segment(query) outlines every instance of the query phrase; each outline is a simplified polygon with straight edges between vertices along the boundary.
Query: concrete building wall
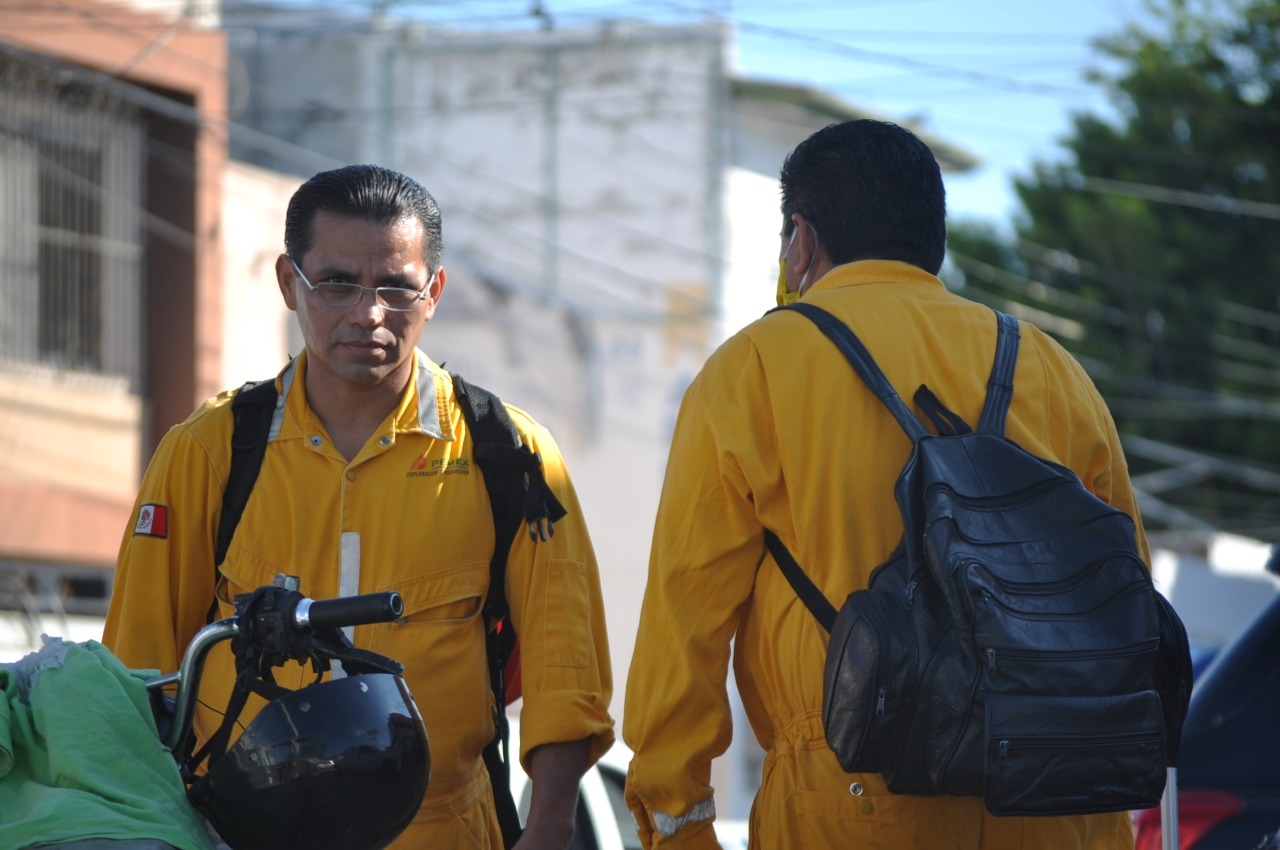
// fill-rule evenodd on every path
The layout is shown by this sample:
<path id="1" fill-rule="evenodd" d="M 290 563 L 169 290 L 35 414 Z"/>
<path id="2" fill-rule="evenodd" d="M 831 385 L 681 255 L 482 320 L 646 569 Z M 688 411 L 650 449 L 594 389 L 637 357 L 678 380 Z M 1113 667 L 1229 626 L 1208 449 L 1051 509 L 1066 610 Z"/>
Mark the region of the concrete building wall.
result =
<path id="1" fill-rule="evenodd" d="M 67 562 L 105 566 L 112 563 L 136 489 L 141 452 L 140 439 L 143 409 L 140 399 L 128 391 L 127 380 L 58 373 L 49 368 L 0 368 L 0 540 L 4 541 L 0 556 L 18 560 Z"/>
<path id="2" fill-rule="evenodd" d="M 224 175 L 221 226 L 224 238 L 224 321 L 221 330 L 221 356 L 218 385 L 222 390 L 274 376 L 302 346 L 293 314 L 285 306 L 276 281 L 274 266 L 283 248 L 284 217 L 289 199 L 302 180 L 237 161 L 230 161 Z"/>

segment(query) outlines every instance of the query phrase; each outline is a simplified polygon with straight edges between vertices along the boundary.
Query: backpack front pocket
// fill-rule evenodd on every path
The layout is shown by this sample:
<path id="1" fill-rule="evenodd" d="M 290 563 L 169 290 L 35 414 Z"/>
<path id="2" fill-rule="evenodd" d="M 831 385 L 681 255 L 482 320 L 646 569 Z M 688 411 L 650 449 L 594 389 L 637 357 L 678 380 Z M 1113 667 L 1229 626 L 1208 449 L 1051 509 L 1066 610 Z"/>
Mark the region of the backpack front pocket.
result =
<path id="1" fill-rule="evenodd" d="M 846 772 L 881 772 L 892 765 L 912 708 L 912 695 L 908 689 L 914 678 L 917 658 L 915 641 L 903 609 L 886 594 L 871 590 L 859 590 L 849 595 L 835 619 L 828 648 L 824 681 L 823 721 L 828 743 Z"/>
<path id="2" fill-rule="evenodd" d="M 1164 784 L 1164 742 L 1162 708 L 1159 697 L 1153 690 L 1129 694 L 1101 697 L 1032 697 L 1016 694 L 988 694 L 986 704 L 987 737 L 985 803 L 994 815 L 1042 815 L 1079 814 L 1147 808 L 1159 804 Z"/>

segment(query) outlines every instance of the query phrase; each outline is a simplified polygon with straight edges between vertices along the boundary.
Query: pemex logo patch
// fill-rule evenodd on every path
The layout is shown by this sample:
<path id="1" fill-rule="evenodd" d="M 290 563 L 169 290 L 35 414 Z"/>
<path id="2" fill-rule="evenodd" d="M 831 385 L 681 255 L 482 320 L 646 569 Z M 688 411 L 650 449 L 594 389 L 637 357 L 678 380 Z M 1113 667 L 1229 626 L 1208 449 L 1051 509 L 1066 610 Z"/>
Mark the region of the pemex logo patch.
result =
<path id="1" fill-rule="evenodd" d="M 421 477 L 432 477 L 442 475 L 470 474 L 470 461 L 466 458 L 456 458 L 452 459 L 442 458 L 433 459 L 426 455 L 419 457 L 411 464 L 406 476 L 410 478 Z"/>
<path id="2" fill-rule="evenodd" d="M 168 528 L 167 506 L 151 504 L 145 504 L 140 507 L 134 530 L 134 536 L 149 536 L 167 538 Z"/>

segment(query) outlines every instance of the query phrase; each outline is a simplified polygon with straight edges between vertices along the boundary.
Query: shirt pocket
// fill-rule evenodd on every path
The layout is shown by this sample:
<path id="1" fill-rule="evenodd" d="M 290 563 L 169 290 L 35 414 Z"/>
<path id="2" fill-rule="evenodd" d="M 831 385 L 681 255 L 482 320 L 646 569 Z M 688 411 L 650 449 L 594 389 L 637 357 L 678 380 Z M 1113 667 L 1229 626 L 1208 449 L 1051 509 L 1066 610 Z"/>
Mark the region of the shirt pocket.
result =
<path id="1" fill-rule="evenodd" d="M 584 668 L 589 666 L 593 642 L 590 630 L 590 609 L 586 565 L 581 561 L 554 558 L 548 564 L 546 616 L 545 621 L 545 655 L 548 666 Z"/>
<path id="2" fill-rule="evenodd" d="M 482 608 L 489 581 L 488 561 L 463 564 L 395 582 L 378 590 L 399 592 L 404 602 L 404 613 L 398 620 L 370 631 L 368 647 L 405 665 L 405 676 L 433 733 L 466 737 L 460 730 L 469 728 L 460 713 L 484 717 L 479 726 L 486 724 L 493 698 L 487 673 L 486 648 Z M 424 700 L 428 694 L 448 694 L 447 700 Z"/>
<path id="3" fill-rule="evenodd" d="M 445 628 L 471 622 L 480 616 L 489 581 L 489 562 L 473 562 L 402 580 L 383 587 L 378 591 L 394 591 L 400 594 L 404 604 L 403 615 L 392 624 L 392 630 Z"/>
<path id="4" fill-rule="evenodd" d="M 277 575 L 284 572 L 274 564 L 245 548 L 235 546 L 234 541 L 229 548 L 223 563 L 218 569 L 218 579 L 215 590 L 220 618 L 234 615 L 234 600 L 237 595 L 246 594 L 264 586 L 272 585 Z M 304 595 L 308 595 L 308 590 L 304 585 L 300 590 Z"/>
<path id="5" fill-rule="evenodd" d="M 219 571 L 215 592 L 218 610 L 216 617 L 224 618 L 235 615 L 234 600 L 236 596 L 249 593 L 261 587 L 273 584 L 276 576 L 285 572 L 275 564 L 243 547 L 237 547 L 233 542 Z M 272 676 L 277 684 L 288 690 L 297 690 L 314 681 L 316 673 L 309 664 L 301 664 L 295 661 L 288 661 L 283 665 L 272 668 Z M 310 595 L 304 584 L 299 591 L 305 596 Z M 215 707 L 221 710 L 225 707 L 225 703 L 215 703 Z M 225 644 L 228 652 L 231 644 Z"/>

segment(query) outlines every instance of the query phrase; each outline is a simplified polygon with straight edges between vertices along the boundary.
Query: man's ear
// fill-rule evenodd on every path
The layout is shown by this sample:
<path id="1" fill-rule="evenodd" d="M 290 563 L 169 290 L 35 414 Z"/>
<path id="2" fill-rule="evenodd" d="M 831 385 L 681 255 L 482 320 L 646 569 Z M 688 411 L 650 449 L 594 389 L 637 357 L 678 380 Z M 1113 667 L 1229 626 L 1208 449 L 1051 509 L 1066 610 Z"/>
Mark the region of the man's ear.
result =
<path id="1" fill-rule="evenodd" d="M 295 284 L 296 273 L 293 268 L 292 262 L 287 254 L 280 254 L 277 258 L 275 265 L 275 270 L 278 286 L 285 303 L 289 310 L 296 311 L 297 307 L 297 300 Z"/>
<path id="2" fill-rule="evenodd" d="M 436 273 L 429 282 L 427 288 L 427 297 L 425 301 L 425 307 L 424 318 L 429 321 L 433 316 L 443 294 L 446 284 L 447 274 L 443 265 L 438 268 Z"/>
<path id="3" fill-rule="evenodd" d="M 788 264 L 788 276 L 791 277 L 793 271 L 797 287 L 795 291 L 799 291 L 799 281 L 807 277 L 806 283 L 810 284 L 816 279 L 812 272 L 817 259 L 818 248 L 816 232 L 812 226 L 801 213 L 793 213 L 791 218 L 796 234 L 794 244 Z"/>

